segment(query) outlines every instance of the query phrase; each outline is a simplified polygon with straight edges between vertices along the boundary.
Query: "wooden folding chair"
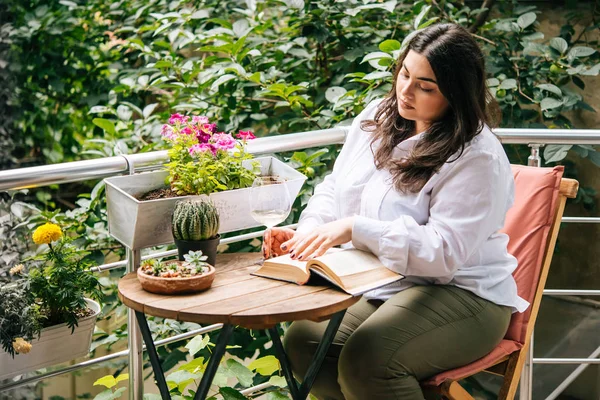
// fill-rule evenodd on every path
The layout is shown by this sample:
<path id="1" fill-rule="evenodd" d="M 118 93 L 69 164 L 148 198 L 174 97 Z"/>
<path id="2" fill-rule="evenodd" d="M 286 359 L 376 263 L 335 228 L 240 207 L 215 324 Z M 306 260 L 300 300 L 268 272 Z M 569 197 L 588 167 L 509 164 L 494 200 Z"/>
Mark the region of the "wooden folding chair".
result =
<path id="1" fill-rule="evenodd" d="M 566 199 L 575 197 L 578 189 L 578 181 L 571 179 L 562 179 L 563 167 L 547 168 L 539 168 L 513 165 L 513 171 L 515 182 L 515 203 L 507 214 L 504 231 L 509 237 L 508 251 L 518 259 L 518 266 L 513 275 L 516 280 L 519 296 L 530 302 L 530 306 L 524 313 L 514 313 L 504 339 L 486 356 L 468 365 L 441 373 L 421 383 L 424 389 L 440 393 L 450 400 L 474 399 L 457 381 L 480 372 L 488 372 L 504 377 L 503 384 L 498 399 L 514 399 L 541 301 L 565 205 Z"/>

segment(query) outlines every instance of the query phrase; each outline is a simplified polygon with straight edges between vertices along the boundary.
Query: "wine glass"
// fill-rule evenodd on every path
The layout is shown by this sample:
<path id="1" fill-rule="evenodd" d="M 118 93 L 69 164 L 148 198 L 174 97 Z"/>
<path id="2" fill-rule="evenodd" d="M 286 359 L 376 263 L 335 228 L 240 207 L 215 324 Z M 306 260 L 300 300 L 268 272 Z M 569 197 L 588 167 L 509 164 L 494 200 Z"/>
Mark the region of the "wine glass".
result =
<path id="1" fill-rule="evenodd" d="M 284 221 L 290 213 L 292 202 L 285 180 L 277 176 L 270 175 L 268 176 L 261 176 L 256 178 L 253 183 L 250 192 L 250 207 L 252 218 L 269 229 Z"/>

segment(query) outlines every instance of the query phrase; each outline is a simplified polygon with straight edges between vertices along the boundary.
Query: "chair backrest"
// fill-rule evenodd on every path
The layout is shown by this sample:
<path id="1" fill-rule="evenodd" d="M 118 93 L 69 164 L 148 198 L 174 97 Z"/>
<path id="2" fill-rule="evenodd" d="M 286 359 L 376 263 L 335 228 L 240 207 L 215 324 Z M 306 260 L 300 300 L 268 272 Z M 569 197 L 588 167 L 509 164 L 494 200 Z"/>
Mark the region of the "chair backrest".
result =
<path id="1" fill-rule="evenodd" d="M 513 275 L 516 281 L 519 296 L 528 301 L 531 305 L 524 313 L 513 313 L 510 325 L 505 338 L 525 345 L 535 322 L 553 251 L 566 197 L 574 197 L 577 190 L 577 181 L 565 179 L 561 180 L 564 168 L 560 166 L 552 168 L 542 168 L 512 165 L 515 182 L 515 199 L 514 204 L 507 214 L 503 231 L 509 235 L 508 251 L 518 259 L 518 266 Z M 561 181 L 569 186 L 570 191 L 561 194 Z"/>

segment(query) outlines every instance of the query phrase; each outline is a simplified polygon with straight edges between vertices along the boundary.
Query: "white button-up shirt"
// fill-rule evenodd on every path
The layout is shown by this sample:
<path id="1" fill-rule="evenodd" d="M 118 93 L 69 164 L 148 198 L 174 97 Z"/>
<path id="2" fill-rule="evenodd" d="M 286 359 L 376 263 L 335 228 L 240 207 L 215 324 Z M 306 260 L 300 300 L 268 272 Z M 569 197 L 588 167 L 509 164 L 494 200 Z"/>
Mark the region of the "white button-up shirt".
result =
<path id="1" fill-rule="evenodd" d="M 346 217 L 355 216 L 351 242 L 343 246 L 370 251 L 389 269 L 406 276 L 403 280 L 366 293 L 364 297 L 386 300 L 396 293 L 411 286 L 433 284 L 453 285 L 470 291 L 485 299 L 521 312 L 530 304 L 518 296 L 513 274 L 518 261 L 507 252 L 508 235 L 498 232 L 503 226 L 506 213 L 514 201 L 514 182 L 509 162 L 500 142 L 487 126 L 466 146 L 462 155 L 454 162 L 446 163 L 428 181 L 418 193 L 401 193 L 395 189 L 389 171 L 376 169 L 370 145 L 371 134 L 360 129 L 360 121 L 373 118 L 380 100 L 372 102 L 353 122 L 344 145 L 334 165 L 333 171 L 315 188 L 315 192 L 301 216 L 297 232 L 309 232 L 317 226 Z M 422 132 L 402 142 L 394 149 L 393 158 L 404 158 L 421 137 Z"/>

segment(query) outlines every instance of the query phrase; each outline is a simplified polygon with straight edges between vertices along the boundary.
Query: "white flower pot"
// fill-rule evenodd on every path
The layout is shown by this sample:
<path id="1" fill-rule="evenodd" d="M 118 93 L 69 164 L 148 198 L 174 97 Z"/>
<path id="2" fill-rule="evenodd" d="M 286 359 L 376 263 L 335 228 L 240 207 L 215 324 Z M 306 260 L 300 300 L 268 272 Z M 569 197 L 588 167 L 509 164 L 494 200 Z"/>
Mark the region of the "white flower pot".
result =
<path id="1" fill-rule="evenodd" d="M 86 299 L 89 308 L 95 313 L 79 320 L 72 335 L 71 329 L 64 324 L 48 327 L 43 329 L 39 338 L 32 341 L 32 347 L 30 352 L 25 354 L 15 354 L 14 360 L 10 354 L 0 349 L 0 380 L 8 379 L 21 374 L 68 361 L 88 355 L 97 316 L 100 311 L 100 304 L 90 299 Z"/>
<path id="2" fill-rule="evenodd" d="M 172 213 L 177 202 L 183 199 L 198 196 L 185 196 L 143 201 L 138 201 L 135 197 L 153 190 L 166 187 L 164 182 L 168 176 L 168 171 L 156 171 L 105 179 L 109 230 L 109 234 L 131 249 L 138 249 L 165 244 L 173 243 L 174 239 L 172 235 L 171 222 Z M 218 209 L 220 217 L 220 226 L 219 233 L 225 233 L 260 226 L 251 216 L 249 204 L 250 188 L 246 188 L 213 193 L 208 196 Z M 307 177 L 274 157 L 259 157 L 253 160 L 259 161 L 261 165 L 261 175 L 278 175 L 285 178 L 291 199 L 295 199 Z"/>

